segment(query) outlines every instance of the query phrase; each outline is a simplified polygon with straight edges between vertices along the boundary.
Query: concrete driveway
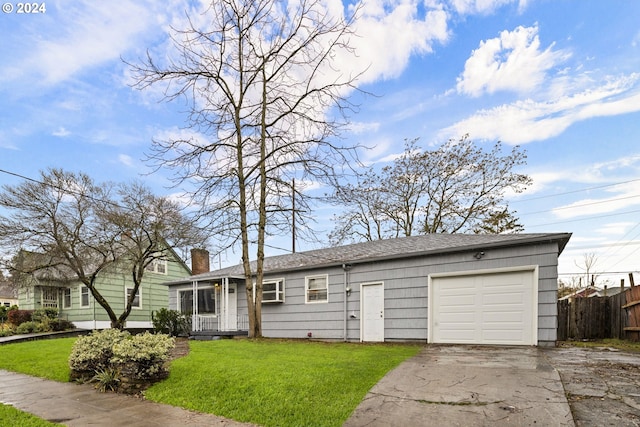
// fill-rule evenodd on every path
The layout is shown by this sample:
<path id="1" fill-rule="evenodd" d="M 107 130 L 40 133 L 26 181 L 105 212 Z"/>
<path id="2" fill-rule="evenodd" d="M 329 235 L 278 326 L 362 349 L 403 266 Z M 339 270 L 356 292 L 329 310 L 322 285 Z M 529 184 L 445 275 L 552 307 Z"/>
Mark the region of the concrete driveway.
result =
<path id="1" fill-rule="evenodd" d="M 344 425 L 348 427 L 365 426 L 493 426 L 497 425 L 530 426 L 573 426 L 574 422 L 559 374 L 548 361 L 543 350 L 530 347 L 504 347 L 428 345 L 415 357 L 402 363 L 374 386 Z"/>

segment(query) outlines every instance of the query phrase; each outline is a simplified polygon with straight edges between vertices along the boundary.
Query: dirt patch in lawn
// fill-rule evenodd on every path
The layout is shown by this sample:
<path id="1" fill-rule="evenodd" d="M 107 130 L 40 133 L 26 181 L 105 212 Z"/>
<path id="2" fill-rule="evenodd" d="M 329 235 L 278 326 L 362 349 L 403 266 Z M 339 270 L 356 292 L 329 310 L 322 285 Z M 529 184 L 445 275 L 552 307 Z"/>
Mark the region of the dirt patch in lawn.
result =
<path id="1" fill-rule="evenodd" d="M 577 426 L 603 426 L 607 425 L 624 426 L 640 426 L 640 353 L 621 351 L 612 348 L 600 347 L 592 348 L 560 347 L 545 351 L 551 363 L 558 371 L 562 380 L 575 422 Z"/>

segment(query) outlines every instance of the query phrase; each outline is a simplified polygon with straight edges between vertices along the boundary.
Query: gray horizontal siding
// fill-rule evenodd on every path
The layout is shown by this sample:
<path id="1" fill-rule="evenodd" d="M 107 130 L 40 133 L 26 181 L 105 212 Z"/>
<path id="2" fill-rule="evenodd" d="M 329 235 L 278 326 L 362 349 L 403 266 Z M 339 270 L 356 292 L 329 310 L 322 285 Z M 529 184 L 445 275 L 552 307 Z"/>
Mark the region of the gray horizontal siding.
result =
<path id="1" fill-rule="evenodd" d="M 484 257 L 478 260 L 473 257 L 475 251 L 415 258 L 388 260 L 354 265 L 347 275 L 351 293 L 348 297 L 345 292 L 344 271 L 338 266 L 275 274 L 271 277 L 267 275 L 264 280 L 285 278 L 285 303 L 263 304 L 262 309 L 263 334 L 267 337 L 292 338 L 305 338 L 309 332 L 317 339 L 344 339 L 345 318 L 343 302 L 347 299 L 346 340 L 360 340 L 360 286 L 364 283 L 383 283 L 385 302 L 385 340 L 415 340 L 426 341 L 428 324 L 428 277 L 434 274 L 452 274 L 472 271 L 481 273 L 488 270 L 529 266 L 538 266 L 538 339 L 540 345 L 550 345 L 556 341 L 557 307 L 557 246 L 554 242 L 527 246 L 486 250 Z M 305 277 L 328 274 L 329 290 L 328 303 L 305 304 Z M 247 303 L 243 284 L 238 284 L 238 314 L 247 314 Z M 169 293 L 170 308 L 176 307 L 176 286 Z M 355 319 L 349 318 L 354 313 Z"/>
<path id="2" fill-rule="evenodd" d="M 452 273 L 488 270 L 526 266 L 538 266 L 539 283 L 538 308 L 538 339 L 542 345 L 555 340 L 557 317 L 556 301 L 557 275 L 557 247 L 554 243 L 487 251 L 482 259 L 476 260 L 471 252 L 400 260 L 383 261 L 354 265 L 348 275 L 348 285 L 353 290 L 347 298 L 347 316 L 355 313 L 356 319 L 347 319 L 347 340 L 358 340 L 360 336 L 360 285 L 364 283 L 384 282 L 385 310 L 385 340 L 426 340 L 428 324 L 428 277 L 432 274 Z M 305 337 L 311 331 L 314 338 L 344 339 L 344 274 L 340 267 L 324 269 L 277 275 L 285 278 L 285 304 L 263 305 L 263 334 L 270 337 Z M 304 304 L 304 277 L 319 274 L 329 274 L 329 304 Z"/>

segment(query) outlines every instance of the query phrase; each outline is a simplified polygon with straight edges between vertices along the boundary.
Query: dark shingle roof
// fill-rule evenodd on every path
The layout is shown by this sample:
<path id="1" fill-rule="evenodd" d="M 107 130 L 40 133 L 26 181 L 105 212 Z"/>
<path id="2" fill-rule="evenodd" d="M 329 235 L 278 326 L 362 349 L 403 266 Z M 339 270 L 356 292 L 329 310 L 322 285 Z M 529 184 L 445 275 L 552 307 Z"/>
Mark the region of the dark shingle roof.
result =
<path id="1" fill-rule="evenodd" d="M 16 288 L 9 283 L 5 282 L 0 282 L 0 297 L 4 298 L 15 299 L 18 297 L 18 293 Z"/>
<path id="2" fill-rule="evenodd" d="M 405 258 L 455 252 L 486 249 L 493 247 L 515 246 L 548 242 L 557 242 L 559 246 L 559 253 L 563 250 L 571 235 L 570 233 L 528 233 L 524 234 L 433 234 L 359 243 L 349 245 L 268 257 L 264 259 L 264 273 L 275 273 L 294 270 L 299 270 L 345 264 L 352 264 L 399 258 Z M 243 277 L 243 268 L 241 264 L 167 283 L 174 284 L 224 277 Z M 255 270 L 255 260 L 251 268 Z"/>

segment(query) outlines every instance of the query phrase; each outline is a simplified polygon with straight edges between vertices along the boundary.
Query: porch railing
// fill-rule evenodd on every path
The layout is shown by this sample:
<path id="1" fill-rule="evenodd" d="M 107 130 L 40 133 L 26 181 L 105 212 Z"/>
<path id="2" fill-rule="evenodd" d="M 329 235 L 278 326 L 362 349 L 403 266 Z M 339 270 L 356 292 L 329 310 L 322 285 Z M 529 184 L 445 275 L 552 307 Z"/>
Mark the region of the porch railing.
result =
<path id="1" fill-rule="evenodd" d="M 195 331 L 221 331 L 221 318 L 218 316 L 209 316 L 197 315 L 193 317 L 192 323 L 194 322 L 192 330 Z M 237 315 L 236 324 L 235 330 L 242 331 L 248 330 L 249 323 L 248 319 L 248 315 Z M 234 328 L 226 328 L 229 330 Z"/>

